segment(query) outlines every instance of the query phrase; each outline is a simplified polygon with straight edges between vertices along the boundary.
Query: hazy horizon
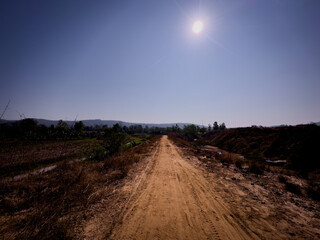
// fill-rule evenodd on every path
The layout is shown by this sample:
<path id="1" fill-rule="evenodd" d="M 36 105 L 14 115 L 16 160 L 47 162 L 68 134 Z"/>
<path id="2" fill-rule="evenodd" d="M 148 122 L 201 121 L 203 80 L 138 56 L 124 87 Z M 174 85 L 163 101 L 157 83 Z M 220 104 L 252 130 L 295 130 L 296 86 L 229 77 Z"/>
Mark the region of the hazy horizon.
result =
<path id="1" fill-rule="evenodd" d="M 269 126 L 285 124 L 294 125 L 320 121 L 320 46 L 320 32 L 317 25 L 320 21 L 320 2 L 315 0 L 302 1 L 296 0 L 282 0 L 264 1 L 260 0 L 222 1 L 197 0 L 153 1 L 44 1 L 36 0 L 31 2 L 21 1 L 0 1 L 0 52 L 0 115 L 10 99 L 10 105 L 3 118 L 8 120 L 19 119 L 21 115 L 30 118 L 74 120 L 74 118 L 112 120 L 139 123 L 190 123 L 206 125 L 215 121 L 226 123 L 227 127 L 241 127 L 255 125 Z M 203 23 L 203 30 L 197 35 L 192 30 L 192 24 L 198 20 Z"/>
<path id="2" fill-rule="evenodd" d="M 185 124 L 193 124 L 201 126 L 208 127 L 209 123 L 212 128 L 214 121 L 210 122 L 207 124 L 188 122 L 142 122 L 134 122 L 122 120 L 112 119 L 50 119 L 38 118 L 30 117 L 33 119 L 53 121 L 57 121 L 57 122 L 61 120 L 69 122 L 80 121 L 103 121 L 122 122 L 132 124 L 156 125 Z M 320 123 L 320 121 L 311 121 L 313 122 L 308 122 L 293 124 L 282 123 L 271 125 L 257 125 L 257 124 L 238 126 L 225 126 L 228 128 L 236 128 L 247 127 L 258 126 L 267 127 L 288 126 L 304 125 L 309 124 L 316 124 Z M 19 121 L 23 119 L 2 119 L 0 120 L 9 121 Z M 219 126 L 222 123 L 226 123 L 224 122 L 218 122 Z"/>

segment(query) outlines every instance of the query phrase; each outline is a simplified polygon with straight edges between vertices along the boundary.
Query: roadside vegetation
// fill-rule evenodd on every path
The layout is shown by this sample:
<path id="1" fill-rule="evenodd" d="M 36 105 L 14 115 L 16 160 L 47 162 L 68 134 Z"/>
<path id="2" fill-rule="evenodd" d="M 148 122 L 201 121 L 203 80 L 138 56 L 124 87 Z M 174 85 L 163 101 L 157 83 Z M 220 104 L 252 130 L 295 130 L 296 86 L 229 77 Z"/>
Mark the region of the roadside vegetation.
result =
<path id="1" fill-rule="evenodd" d="M 77 223 L 90 218 L 86 210 L 111 195 L 114 188 L 123 182 L 132 167 L 148 156 L 159 139 L 159 135 L 171 132 L 180 132 L 181 130 L 177 125 L 169 128 L 144 128 L 139 125 L 127 127 L 116 124 L 110 127 L 104 126 L 86 127 L 79 121 L 70 126 L 61 120 L 57 125 L 48 127 L 39 124 L 33 119 L 25 119 L 18 122 L 7 124 L 0 124 L 0 233 L 5 239 L 69 239 L 75 236 Z M 43 173 L 39 171 L 50 166 L 55 166 L 49 171 Z M 195 127 L 197 132 L 200 127 Z"/>
<path id="2" fill-rule="evenodd" d="M 150 139 L 155 135 L 166 134 L 172 132 L 185 132 L 191 138 L 195 136 L 200 131 L 203 135 L 208 129 L 194 125 L 187 126 L 183 129 L 179 129 L 178 125 L 164 128 L 133 125 L 128 127 L 117 124 L 113 126 L 96 126 L 92 127 L 86 126 L 80 121 L 76 121 L 69 125 L 62 120 L 58 121 L 57 125 L 52 125 L 48 127 L 37 123 L 34 119 L 27 118 L 20 121 L 4 123 L 0 124 L 0 180 L 6 178 L 29 173 L 33 171 L 38 171 L 44 168 L 67 162 L 87 160 L 98 161 L 103 161 L 108 158 L 119 152 L 127 151 L 131 148 L 139 145 Z"/>
<path id="3" fill-rule="evenodd" d="M 142 143 L 156 135 L 167 130 L 165 129 L 160 130 L 156 128 L 143 128 L 140 126 L 122 127 L 117 124 L 111 127 L 106 126 L 86 127 L 81 121 L 77 122 L 70 126 L 65 122 L 60 120 L 56 126 L 47 127 L 43 125 L 38 125 L 36 121 L 32 119 L 23 119 L 23 120 L 11 123 L 0 124 L 0 179 L 14 176 L 65 162 L 77 161 L 85 159 L 101 161 L 120 151 L 125 151 Z"/>
<path id="4" fill-rule="evenodd" d="M 110 128 L 105 127 L 99 132 L 86 132 L 82 126 L 77 129 L 77 122 L 72 129 L 61 123 L 57 126 L 40 133 L 36 123 L 25 131 L 23 126 L 16 126 L 18 129 L 11 129 L 12 132 L 21 131 L 18 135 L 14 135 L 10 138 L 2 139 L 0 153 L 6 160 L 1 162 L 0 199 L 0 235 L 5 239 L 69 239 L 74 238 L 77 224 L 83 220 L 90 218 L 86 210 L 92 205 L 109 196 L 112 192 L 112 186 L 116 186 L 126 177 L 132 166 L 150 154 L 159 137 L 148 134 L 127 134 L 118 124 Z M 17 180 L 3 177 L 33 170 L 46 165 L 47 164 L 56 164 L 56 168 L 49 172 L 29 175 Z M 64 125 L 63 131 L 59 128 Z M 49 130 L 52 135 L 48 134 Z"/>
<path id="5" fill-rule="evenodd" d="M 185 150 L 196 156 L 205 163 L 216 162 L 227 168 L 234 167 L 236 171 L 248 174 L 262 175 L 267 171 L 276 172 L 280 177 L 275 179 L 287 191 L 300 196 L 306 196 L 319 201 L 319 164 L 316 151 L 319 144 L 319 127 L 312 125 L 290 127 L 268 128 L 255 127 L 240 129 L 227 129 L 224 123 L 220 124 L 216 122 L 207 128 L 194 125 L 186 126 L 182 129 L 177 126 L 166 128 L 144 128 L 140 125 L 127 127 L 117 124 L 113 126 L 99 126 L 87 128 L 81 122 L 75 122 L 72 127 L 61 121 L 55 126 L 46 127 L 38 124 L 33 119 L 26 119 L 13 124 L 0 124 L 0 235 L 7 239 L 68 239 L 74 236 L 76 223 L 89 218 L 85 209 L 110 195 L 111 187 L 121 183 L 126 177 L 132 167 L 150 154 L 161 134 L 168 134 L 170 139 Z M 20 179 L 14 180 L 14 176 L 18 174 L 27 174 L 54 164 L 56 168 L 47 173 L 30 174 Z M 270 166 L 265 163 L 267 159 L 277 160 L 282 159 L 288 161 L 282 166 Z M 291 175 L 305 178 L 309 185 L 303 187 L 292 180 Z"/>
<path id="6" fill-rule="evenodd" d="M 87 161 L 75 163 L 65 163 L 60 165 L 52 172 L 39 175 L 34 175 L 20 181 L 0 182 L 0 235 L 7 239 L 71 239 L 75 234 L 75 227 L 77 222 L 90 217 L 86 213 L 86 209 L 91 205 L 97 203 L 112 193 L 108 190 L 110 187 L 123 179 L 131 168 L 133 164 L 138 162 L 149 154 L 158 138 L 154 137 L 146 142 L 125 152 L 118 153 L 102 162 Z"/>

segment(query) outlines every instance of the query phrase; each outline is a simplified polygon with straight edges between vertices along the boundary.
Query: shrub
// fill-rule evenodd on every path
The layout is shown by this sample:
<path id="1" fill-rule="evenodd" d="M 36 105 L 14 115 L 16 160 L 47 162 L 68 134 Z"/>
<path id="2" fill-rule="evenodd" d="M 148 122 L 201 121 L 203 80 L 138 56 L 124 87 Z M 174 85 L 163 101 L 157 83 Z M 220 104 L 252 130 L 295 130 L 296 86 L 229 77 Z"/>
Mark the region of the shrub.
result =
<path id="1" fill-rule="evenodd" d="M 97 161 L 103 161 L 106 157 L 106 151 L 102 148 L 98 148 L 94 150 L 93 154 L 90 159 Z"/>
<path id="2" fill-rule="evenodd" d="M 223 166 L 227 166 L 227 168 L 230 164 L 230 162 L 225 159 L 222 159 L 220 160 Z"/>
<path id="3" fill-rule="evenodd" d="M 125 143 L 127 136 L 121 129 L 120 125 L 118 124 L 116 124 L 112 127 L 114 128 L 105 128 L 104 131 L 104 137 L 103 144 L 109 156 L 119 152 L 122 148 Z"/>
<path id="4" fill-rule="evenodd" d="M 280 183 L 287 183 L 287 178 L 283 177 L 285 176 L 280 175 L 279 177 L 278 175 L 278 179 Z"/>
<path id="5" fill-rule="evenodd" d="M 285 186 L 286 190 L 290 192 L 294 193 L 298 195 L 299 195 L 303 194 L 301 193 L 301 189 L 299 185 L 293 183 L 287 182 L 286 181 Z"/>
<path id="6" fill-rule="evenodd" d="M 255 162 L 250 162 L 249 165 L 248 171 L 252 173 L 259 174 L 263 174 L 264 168 L 265 168 L 263 164 L 259 164 Z"/>
<path id="7" fill-rule="evenodd" d="M 317 201 L 320 201 L 320 188 L 319 184 L 318 186 L 316 186 L 312 184 L 310 184 L 307 189 L 307 193 L 308 197 L 309 197 Z"/>
<path id="8" fill-rule="evenodd" d="M 182 131 L 183 135 L 189 140 L 192 140 L 196 138 L 197 136 L 197 127 L 194 124 L 185 126 L 184 127 Z"/>
<path id="9" fill-rule="evenodd" d="M 228 153 L 224 153 L 220 155 L 220 154 L 215 155 L 217 156 L 217 157 L 224 166 L 229 166 L 230 163 L 232 163 L 232 154 Z"/>
<path id="10" fill-rule="evenodd" d="M 83 158 L 94 161 L 102 161 L 106 158 L 107 154 L 107 152 L 105 148 L 99 143 L 94 143 L 96 144 L 92 144 L 88 149 L 88 147 L 84 147 L 79 150 L 78 154 L 79 158 Z"/>
<path id="11" fill-rule="evenodd" d="M 236 160 L 235 165 L 238 169 L 242 169 L 242 162 L 240 160 Z"/>

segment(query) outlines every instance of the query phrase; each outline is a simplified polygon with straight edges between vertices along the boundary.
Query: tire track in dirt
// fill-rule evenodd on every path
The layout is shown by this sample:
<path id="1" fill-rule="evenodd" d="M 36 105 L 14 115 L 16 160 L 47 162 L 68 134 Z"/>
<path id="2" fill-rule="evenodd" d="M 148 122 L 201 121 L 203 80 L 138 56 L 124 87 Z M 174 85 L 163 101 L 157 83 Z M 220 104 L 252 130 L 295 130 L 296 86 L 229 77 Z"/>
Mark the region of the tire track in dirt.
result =
<path id="1" fill-rule="evenodd" d="M 233 216 L 216 191 L 215 193 L 205 177 L 203 170 L 196 168 L 181 157 L 176 147 L 168 140 L 167 136 L 163 136 L 160 142 L 156 154 L 150 159 L 152 167 L 146 170 L 145 177 L 141 179 L 133 194 L 128 201 L 125 208 L 120 216 L 121 220 L 117 221 L 108 239 L 208 239 L 260 239 L 258 236 L 246 228 L 244 224 Z"/>

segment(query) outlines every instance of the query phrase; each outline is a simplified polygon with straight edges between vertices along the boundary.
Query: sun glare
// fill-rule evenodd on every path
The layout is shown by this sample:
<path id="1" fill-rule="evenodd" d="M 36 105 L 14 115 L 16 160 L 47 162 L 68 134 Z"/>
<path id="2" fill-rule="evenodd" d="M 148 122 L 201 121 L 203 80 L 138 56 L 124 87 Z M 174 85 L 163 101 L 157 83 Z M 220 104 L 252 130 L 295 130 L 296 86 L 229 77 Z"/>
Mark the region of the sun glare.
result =
<path id="1" fill-rule="evenodd" d="M 193 24 L 192 29 L 195 34 L 200 34 L 198 33 L 202 32 L 203 28 L 203 22 L 199 20 L 197 22 L 196 20 Z"/>

